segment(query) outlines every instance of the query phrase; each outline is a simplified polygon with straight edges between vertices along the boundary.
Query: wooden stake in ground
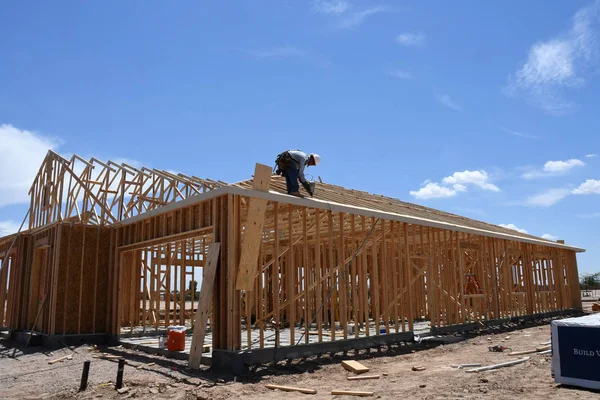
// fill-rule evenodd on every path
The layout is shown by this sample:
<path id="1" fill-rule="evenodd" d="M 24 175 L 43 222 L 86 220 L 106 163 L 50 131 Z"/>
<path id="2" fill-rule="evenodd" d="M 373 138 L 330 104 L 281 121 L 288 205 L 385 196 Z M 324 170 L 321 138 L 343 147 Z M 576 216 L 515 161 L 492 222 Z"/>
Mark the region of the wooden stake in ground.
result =
<path id="1" fill-rule="evenodd" d="M 349 371 L 359 374 L 364 373 L 369 371 L 369 368 L 356 361 L 350 360 L 345 360 L 347 361 L 342 361 L 342 366 Z"/>
<path id="2" fill-rule="evenodd" d="M 531 358 L 527 357 L 526 357 L 521 359 L 520 359 L 503 363 L 482 367 L 465 370 L 468 373 L 475 373 L 490 370 L 497 369 L 522 363 L 527 361 Z"/>
<path id="3" fill-rule="evenodd" d="M 332 390 L 330 395 L 338 395 L 359 396 L 365 397 L 369 396 L 373 396 L 375 392 L 358 391 L 354 391 L 336 390 Z"/>
<path id="4" fill-rule="evenodd" d="M 276 385 L 268 384 L 264 387 L 274 390 L 276 389 L 284 391 L 293 392 L 298 392 L 306 394 L 315 394 L 318 392 L 314 389 L 308 389 L 295 387 L 291 387 Z"/>

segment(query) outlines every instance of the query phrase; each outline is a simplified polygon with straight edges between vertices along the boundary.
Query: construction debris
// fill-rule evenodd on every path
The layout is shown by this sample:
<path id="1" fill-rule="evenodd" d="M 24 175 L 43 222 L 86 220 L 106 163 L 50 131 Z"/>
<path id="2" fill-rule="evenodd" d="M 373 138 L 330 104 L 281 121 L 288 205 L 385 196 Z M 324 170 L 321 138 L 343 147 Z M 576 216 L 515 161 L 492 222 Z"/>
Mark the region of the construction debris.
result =
<path id="1" fill-rule="evenodd" d="M 489 370 L 497 369 L 522 363 L 527 361 L 531 358 L 528 357 L 527 357 L 520 359 L 503 363 L 491 365 L 489 366 L 481 367 L 470 369 L 465 370 L 465 372 L 470 373 L 476 373 Z"/>
<path id="2" fill-rule="evenodd" d="M 533 353 L 545 351 L 551 349 L 551 346 L 545 346 L 543 347 L 539 347 L 535 349 L 529 350 L 520 351 L 514 352 L 509 353 L 508 355 L 513 356 L 529 354 L 533 354 Z"/>
<path id="3" fill-rule="evenodd" d="M 356 361 L 350 360 L 345 360 L 347 361 L 342 361 L 342 366 L 349 371 L 359 374 L 364 373 L 369 371 L 369 368 Z"/>
<path id="4" fill-rule="evenodd" d="M 137 365 L 137 369 L 141 369 L 145 367 L 148 367 L 156 365 L 155 361 L 147 364 L 140 364 L 138 367 Z"/>
<path id="5" fill-rule="evenodd" d="M 48 360 L 48 364 L 53 364 L 64 361 L 65 360 L 72 360 L 73 358 L 73 356 L 72 355 L 68 355 L 66 356 L 60 357 L 60 358 L 49 361 Z"/>
<path id="6" fill-rule="evenodd" d="M 298 392 L 306 394 L 315 394 L 318 392 L 314 389 L 309 389 L 294 387 L 283 386 L 277 385 L 268 384 L 264 387 L 274 390 L 276 389 L 284 391 L 293 392 Z"/>
<path id="7" fill-rule="evenodd" d="M 376 379 L 380 379 L 380 375 L 362 375 L 358 376 L 350 376 L 346 378 L 349 380 L 361 380 Z"/>
<path id="8" fill-rule="evenodd" d="M 338 395 L 359 396 L 363 396 L 365 397 L 374 395 L 374 392 L 358 391 L 352 391 L 336 390 L 332 390 L 331 393 L 333 395 Z"/>
<path id="9" fill-rule="evenodd" d="M 426 370 L 426 367 L 422 366 L 413 366 L 412 369 L 412 371 L 422 371 Z"/>
<path id="10" fill-rule="evenodd" d="M 479 367 L 483 364 L 479 363 L 469 363 L 467 364 L 454 364 L 450 366 L 453 368 L 461 369 L 468 368 Z"/>

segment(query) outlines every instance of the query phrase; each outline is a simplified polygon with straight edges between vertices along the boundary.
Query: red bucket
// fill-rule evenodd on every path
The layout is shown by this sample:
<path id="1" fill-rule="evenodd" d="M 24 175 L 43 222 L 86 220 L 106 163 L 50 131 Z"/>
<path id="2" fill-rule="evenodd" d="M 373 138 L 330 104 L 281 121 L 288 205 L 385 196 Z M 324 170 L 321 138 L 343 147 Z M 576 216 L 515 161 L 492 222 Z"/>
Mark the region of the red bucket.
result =
<path id="1" fill-rule="evenodd" d="M 185 348 L 185 327 L 181 326 L 169 326 L 168 329 L 168 340 L 167 347 L 169 351 L 183 351 Z"/>

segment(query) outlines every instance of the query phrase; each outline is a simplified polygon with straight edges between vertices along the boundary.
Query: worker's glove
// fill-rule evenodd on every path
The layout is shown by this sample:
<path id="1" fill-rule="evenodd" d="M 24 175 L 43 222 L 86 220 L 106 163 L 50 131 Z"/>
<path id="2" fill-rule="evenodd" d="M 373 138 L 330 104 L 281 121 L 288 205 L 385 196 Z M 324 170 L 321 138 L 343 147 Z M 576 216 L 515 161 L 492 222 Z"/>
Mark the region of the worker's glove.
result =
<path id="1" fill-rule="evenodd" d="M 312 198 L 313 196 L 313 192 L 312 192 L 310 184 L 306 181 L 304 182 L 302 182 L 302 184 L 305 190 L 309 193 Z"/>

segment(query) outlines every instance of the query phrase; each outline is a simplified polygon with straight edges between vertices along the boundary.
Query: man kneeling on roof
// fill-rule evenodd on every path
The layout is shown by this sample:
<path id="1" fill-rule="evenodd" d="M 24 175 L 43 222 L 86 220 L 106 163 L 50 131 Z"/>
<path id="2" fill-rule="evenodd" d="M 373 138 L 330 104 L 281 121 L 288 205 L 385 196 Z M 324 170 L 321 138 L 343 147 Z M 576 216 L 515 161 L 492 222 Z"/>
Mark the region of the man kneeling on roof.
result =
<path id="1" fill-rule="evenodd" d="M 312 153 L 310 155 L 298 150 L 288 150 L 278 155 L 276 162 L 277 174 L 280 175 L 285 176 L 286 179 L 287 193 L 299 197 L 303 197 L 299 192 L 299 186 L 298 181 L 302 184 L 305 190 L 313 197 L 313 190 L 310 183 L 306 179 L 304 173 L 305 166 L 315 166 L 319 164 L 320 160 L 320 155 Z"/>

